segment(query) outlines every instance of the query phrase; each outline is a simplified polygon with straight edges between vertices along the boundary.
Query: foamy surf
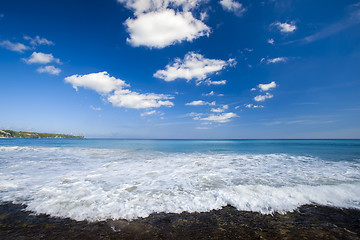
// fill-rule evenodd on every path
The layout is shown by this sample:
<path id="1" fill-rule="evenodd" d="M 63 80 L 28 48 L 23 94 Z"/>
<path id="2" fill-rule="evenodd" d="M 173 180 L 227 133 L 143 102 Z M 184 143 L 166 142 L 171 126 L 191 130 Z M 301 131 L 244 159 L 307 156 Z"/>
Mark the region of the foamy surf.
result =
<path id="1" fill-rule="evenodd" d="M 203 153 L 183 153 L 151 151 L 140 151 L 117 149 L 104 149 L 61 147 L 6 147 L 0 147 L 0 201 L 26 204 L 28 210 L 53 216 L 80 220 L 133 219 L 147 216 L 155 212 L 178 213 L 185 212 L 205 212 L 231 205 L 240 210 L 259 212 L 265 214 L 290 212 L 305 204 L 316 204 L 344 208 L 353 208 L 360 209 L 360 161 L 328 161 L 316 157 L 285 154 L 250 154 L 209 152 Z"/>

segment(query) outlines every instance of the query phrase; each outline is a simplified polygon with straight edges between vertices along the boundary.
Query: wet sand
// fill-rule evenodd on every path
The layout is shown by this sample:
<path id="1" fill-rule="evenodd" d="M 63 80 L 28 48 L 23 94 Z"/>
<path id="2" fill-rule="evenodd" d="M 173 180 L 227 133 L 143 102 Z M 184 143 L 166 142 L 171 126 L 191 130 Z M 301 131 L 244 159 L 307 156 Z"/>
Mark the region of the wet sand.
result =
<path id="1" fill-rule="evenodd" d="M 146 218 L 141 218 L 133 221 L 119 220 L 112 220 L 89 223 L 85 221 L 76 221 L 69 219 L 54 218 L 46 215 L 35 215 L 24 210 L 25 206 L 12 204 L 2 204 L 0 208 L 0 239 L 7 239 L 123 239 L 224 239 L 360 239 L 360 211 L 356 210 L 332 208 L 322 206 L 306 205 L 294 212 L 285 214 L 263 215 L 257 213 L 237 210 L 231 206 L 205 213 L 192 213 L 170 214 L 163 213 L 153 214 Z"/>

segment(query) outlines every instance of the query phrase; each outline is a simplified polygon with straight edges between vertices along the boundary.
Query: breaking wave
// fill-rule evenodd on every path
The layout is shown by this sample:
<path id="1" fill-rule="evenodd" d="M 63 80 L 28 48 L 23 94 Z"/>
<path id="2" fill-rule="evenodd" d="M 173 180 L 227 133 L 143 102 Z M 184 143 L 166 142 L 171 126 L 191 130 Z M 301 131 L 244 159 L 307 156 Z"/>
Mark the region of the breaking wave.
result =
<path id="1" fill-rule="evenodd" d="M 43 213 L 58 217 L 67 217 L 78 220 L 134 219 L 147 216 L 155 212 L 179 213 L 184 211 L 193 212 L 205 212 L 231 205 L 240 210 L 254 211 L 266 214 L 277 212 L 282 213 L 294 210 L 304 204 L 316 204 L 336 207 L 360 209 L 360 161 L 328 161 L 316 157 L 285 154 L 248 154 L 209 152 L 205 153 L 167 153 L 156 151 L 145 151 L 64 147 L 26 147 L 0 147 L 0 201 L 27 204 L 27 209 L 39 214 Z"/>

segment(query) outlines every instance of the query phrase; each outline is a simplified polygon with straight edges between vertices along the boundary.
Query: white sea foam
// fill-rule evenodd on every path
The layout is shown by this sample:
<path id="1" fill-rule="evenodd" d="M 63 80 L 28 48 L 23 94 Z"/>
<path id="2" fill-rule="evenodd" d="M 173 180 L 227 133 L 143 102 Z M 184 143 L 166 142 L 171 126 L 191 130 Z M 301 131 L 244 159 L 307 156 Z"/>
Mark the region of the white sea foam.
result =
<path id="1" fill-rule="evenodd" d="M 130 150 L 75 148 L 37 147 L 0 147 L 0 200 L 27 204 L 27 209 L 39 213 L 44 213 L 60 217 L 69 217 L 76 220 L 132 219 L 140 217 L 145 217 L 154 212 L 166 212 L 179 213 L 184 211 L 193 212 L 202 212 L 220 208 L 229 204 L 240 210 L 256 211 L 266 214 L 277 212 L 284 213 L 295 209 L 304 204 L 318 204 L 346 208 L 360 208 L 360 163 L 347 161 L 336 162 L 310 157 L 281 154 L 196 153 L 166 153 L 150 151 L 142 151 L 138 152 Z"/>

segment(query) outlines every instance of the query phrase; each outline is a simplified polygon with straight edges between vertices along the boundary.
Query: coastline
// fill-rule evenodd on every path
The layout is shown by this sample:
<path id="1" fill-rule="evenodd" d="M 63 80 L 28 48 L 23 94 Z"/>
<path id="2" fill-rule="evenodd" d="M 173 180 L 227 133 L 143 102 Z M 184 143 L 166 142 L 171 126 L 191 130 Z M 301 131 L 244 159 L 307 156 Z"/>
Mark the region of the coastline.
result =
<path id="1" fill-rule="evenodd" d="M 20 131 L 6 130 L 1 130 L 0 128 L 0 138 L 5 139 L 53 139 L 84 139 L 84 136 L 80 136 L 67 134 L 45 133 L 29 132 Z"/>
<path id="2" fill-rule="evenodd" d="M 0 234 L 3 239 L 360 239 L 360 210 L 335 208 L 331 207 L 312 205 L 304 205 L 296 211 L 284 214 L 263 215 L 259 213 L 244 211 L 239 211 L 230 206 L 208 212 L 198 213 L 190 213 L 184 212 L 179 214 L 169 213 L 155 213 L 145 218 L 140 218 L 132 221 L 120 220 L 111 220 L 95 222 L 79 221 L 51 217 L 46 215 L 36 215 L 24 210 L 26 206 L 17 204 L 8 203 L 0 205 Z"/>

